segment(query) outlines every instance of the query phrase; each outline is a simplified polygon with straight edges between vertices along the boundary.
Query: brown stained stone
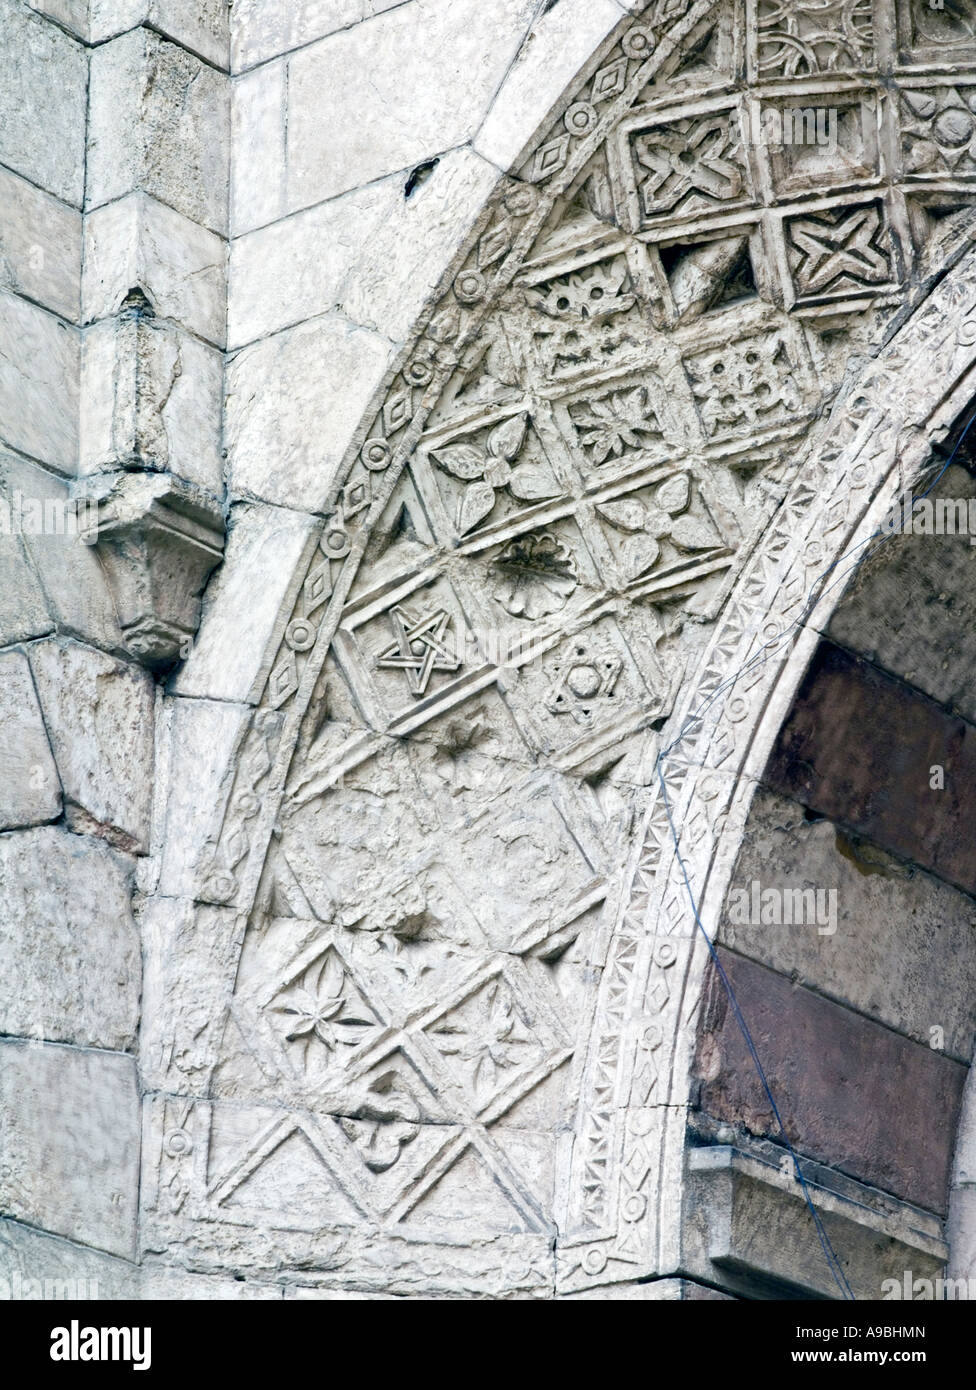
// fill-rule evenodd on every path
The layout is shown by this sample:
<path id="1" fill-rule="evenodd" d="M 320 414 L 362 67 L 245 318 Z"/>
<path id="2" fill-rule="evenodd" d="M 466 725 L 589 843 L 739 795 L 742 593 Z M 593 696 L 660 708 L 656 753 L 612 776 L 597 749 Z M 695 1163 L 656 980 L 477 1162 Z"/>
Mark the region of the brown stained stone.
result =
<path id="1" fill-rule="evenodd" d="M 719 956 L 748 1025 L 791 1144 L 799 1152 L 934 1213 L 945 1214 L 952 1152 L 966 1067 L 790 982 L 787 978 L 719 947 Z M 762 1137 L 782 1138 L 719 976 L 712 965 L 707 985 L 695 1067 L 701 1081 L 700 1108 L 709 1116 Z"/>
<path id="2" fill-rule="evenodd" d="M 818 648 L 763 775 L 767 785 L 837 822 L 841 822 L 895 854 L 911 860 L 966 891 L 976 892 L 976 838 L 968 832 L 976 817 L 976 726 L 949 714 L 929 698 L 842 648 L 825 641 Z M 934 765 L 944 767 L 944 789 L 932 789 L 930 782 Z"/>

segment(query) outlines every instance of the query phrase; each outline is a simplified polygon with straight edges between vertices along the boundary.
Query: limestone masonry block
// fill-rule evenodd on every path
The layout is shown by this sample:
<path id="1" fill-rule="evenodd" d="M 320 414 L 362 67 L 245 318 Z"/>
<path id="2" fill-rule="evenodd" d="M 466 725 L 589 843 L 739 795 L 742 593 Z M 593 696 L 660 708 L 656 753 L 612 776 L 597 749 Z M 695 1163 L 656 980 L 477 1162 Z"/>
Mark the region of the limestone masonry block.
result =
<path id="1" fill-rule="evenodd" d="M 351 434 L 388 367 L 392 351 L 388 341 L 337 316 L 327 316 L 242 349 L 228 364 L 226 383 L 226 441 L 232 495 L 247 496 L 307 510 L 321 508 L 331 479 Z"/>
<path id="2" fill-rule="evenodd" d="M 25 553 L 21 537 L 0 534 L 0 646 L 42 635 L 51 630 L 53 624 L 35 571 Z M 0 481 L 0 496 L 6 492 Z"/>
<path id="3" fill-rule="evenodd" d="M 0 1043 L 0 1208 L 11 1217 L 112 1254 L 133 1257 L 135 1252 L 140 1134 L 139 1100 L 134 1059 L 120 1054 L 6 1040 Z"/>
<path id="4" fill-rule="evenodd" d="M 168 322 L 134 311 L 87 328 L 83 340 L 80 474 L 133 466 L 168 471 L 219 494 L 223 483 L 220 438 L 222 361 L 220 353 Z"/>
<path id="5" fill-rule="evenodd" d="M 798 804 L 760 789 L 755 798 L 730 889 L 750 893 L 754 881 L 764 890 L 815 888 L 834 897 L 836 930 L 820 932 L 817 925 L 731 924 L 727 907 L 719 930 L 722 943 L 876 1019 L 928 1047 L 937 1026 L 940 1050 L 968 1064 L 973 1050 L 973 996 L 976 989 L 976 908 L 970 898 L 922 871 L 907 866 L 866 843 L 857 841 L 827 820 L 808 822 Z M 934 971 L 931 963 L 940 957 L 952 962 L 951 969 Z"/>
<path id="6" fill-rule="evenodd" d="M 976 603 L 970 579 L 975 554 L 968 533 L 933 539 L 924 535 L 895 535 L 886 541 L 876 564 L 862 567 L 830 624 L 828 633 L 835 641 L 862 654 L 971 721 L 976 720 L 976 695 L 972 683 L 973 633 L 976 629 Z M 976 514 L 976 482 L 962 467 L 952 466 L 931 491 L 931 500 L 950 499 L 963 503 L 963 515 Z"/>
<path id="7" fill-rule="evenodd" d="M 205 594 L 199 631 L 189 656 L 172 681 L 169 689 L 176 694 L 237 701 L 257 700 L 265 655 L 272 641 L 286 590 L 315 523 L 311 517 L 287 509 L 242 503 L 231 510 L 225 560 Z M 262 574 L 262 585 L 255 587 L 251 576 Z"/>
<path id="8" fill-rule="evenodd" d="M 947 1233 L 952 1254 L 949 1267 L 949 1274 L 952 1278 L 970 1280 L 976 1278 L 976 1185 L 954 1189 L 951 1194 Z"/>
<path id="9" fill-rule="evenodd" d="M 20 651 L 0 653 L 0 830 L 29 826 L 55 819 L 61 811 L 61 791 L 27 657 Z"/>
<path id="10" fill-rule="evenodd" d="M 135 289 L 143 292 L 154 314 L 169 319 L 219 347 L 224 340 L 226 243 L 223 238 L 153 197 L 138 190 L 89 214 L 85 220 L 85 262 L 83 286 L 83 317 L 89 322 L 116 314 Z"/>
<path id="11" fill-rule="evenodd" d="M 93 50 L 91 64 L 86 207 L 93 209 L 140 187 L 214 232 L 226 228 L 229 115 L 227 86 L 224 76 L 185 50 L 141 28 L 121 36 Z"/>
<path id="12" fill-rule="evenodd" d="M 294 211 L 399 169 L 406 169 L 467 140 L 480 123 L 537 7 L 534 0 L 502 0 L 488 8 L 479 0 L 424 0 L 424 4 L 400 6 L 371 21 L 338 33 L 295 54 L 288 62 L 288 208 Z"/>
<path id="13" fill-rule="evenodd" d="M 17 0 L 0 0 L 0 29 L 4 40 L 0 49 L 0 162 L 74 206 L 81 205 L 84 189 L 84 149 L 88 61 L 84 47 L 53 24 L 25 9 Z"/>
<path id="14" fill-rule="evenodd" d="M 5 365 L 0 375 L 0 441 L 69 475 L 74 473 L 77 467 L 80 342 L 79 331 L 48 312 L 10 293 L 0 291 L 0 360 Z"/>
<path id="15" fill-rule="evenodd" d="M 278 1300 L 287 1295 L 283 1284 L 275 1283 L 236 1282 L 230 1275 L 224 1277 L 189 1273 L 181 1268 L 149 1260 L 141 1265 L 34 1230 L 18 1221 L 0 1220 L 0 1279 L 6 1280 L 13 1298 L 65 1298 L 83 1300 L 221 1300 L 236 1299 Z"/>
<path id="16" fill-rule="evenodd" d="M 499 179 L 498 170 L 467 148 L 442 155 L 429 177 L 406 198 L 402 179 L 394 176 L 383 185 L 396 193 L 374 234 L 359 249 L 340 302 L 351 320 L 376 329 L 394 340 L 404 340 Z"/>
<path id="17" fill-rule="evenodd" d="M 284 215 L 286 207 L 285 164 L 286 97 L 286 67 L 284 62 L 273 62 L 234 80 L 231 95 L 231 138 L 234 155 L 231 162 L 230 229 L 236 235 L 271 222 Z M 256 169 L 262 171 L 259 178 L 253 177 Z"/>
<path id="18" fill-rule="evenodd" d="M 228 7 L 225 0 L 29 0 L 30 7 L 55 20 L 87 42 L 97 44 L 146 23 L 218 67 L 226 67 L 228 59 Z"/>
<path id="19" fill-rule="evenodd" d="M 230 243 L 228 299 L 228 345 L 232 350 L 337 307 L 356 264 L 370 254 L 370 247 L 385 217 L 390 217 L 403 197 L 402 181 L 391 179 L 350 193 L 238 237 Z"/>
<path id="20" fill-rule="evenodd" d="M 238 0 L 234 7 L 231 26 L 231 58 L 233 71 L 238 72 L 360 21 L 363 17 L 364 0 L 296 0 L 286 6 L 270 6 L 265 0 Z"/>
<path id="21" fill-rule="evenodd" d="M 70 30 L 80 38 L 87 41 L 90 37 L 89 10 L 93 0 L 28 0 L 30 8 L 47 17 Z M 130 12 L 133 16 L 139 7 L 131 0 L 121 0 L 118 6 L 110 0 L 110 9 L 123 8 L 129 18 Z"/>
<path id="22" fill-rule="evenodd" d="M 11 172 L 0 168 L 0 286 L 20 294 L 71 320 L 78 320 L 80 305 L 82 222 L 80 213 Z"/>
<path id="23" fill-rule="evenodd" d="M 817 1231 L 785 1151 L 767 1148 L 761 1159 L 730 1146 L 714 1145 L 689 1150 L 681 1265 L 686 1271 L 749 1297 L 759 1286 L 770 1296 L 785 1296 L 784 1285 L 796 1297 L 837 1297 L 837 1287 Z M 947 1254 L 940 1223 L 933 1217 L 807 1161 L 805 1166 L 808 1184 L 824 1230 L 835 1252 L 842 1252 L 844 1275 L 856 1299 L 875 1300 L 882 1298 L 885 1279 L 902 1280 L 905 1269 L 928 1279 L 940 1273 Z"/>
<path id="24" fill-rule="evenodd" d="M 720 947 L 720 958 L 754 1038 L 761 1039 L 763 1067 L 791 1141 L 797 1150 L 937 1215 L 945 1214 L 954 1134 L 967 1067 L 793 983 L 789 979 Z M 701 1108 L 709 1117 L 776 1140 L 780 1133 L 726 995 L 712 969 L 698 1045 L 697 1073 L 702 1077 Z"/>
<path id="25" fill-rule="evenodd" d="M 551 106 L 578 74 L 583 64 L 597 47 L 599 42 L 623 17 L 616 0 L 560 0 L 559 4 L 543 13 L 532 28 L 532 40 L 523 47 L 505 77 L 473 142 L 476 151 L 501 168 L 508 169 L 516 166 L 525 149 L 526 141 L 544 120 Z"/>
<path id="26" fill-rule="evenodd" d="M 124 1299 L 138 1297 L 139 1271 L 134 1264 L 35 1230 L 17 1221 L 0 1220 L 0 1278 L 5 1279 L 13 1297 L 17 1289 L 24 1298 Z"/>
<path id="27" fill-rule="evenodd" d="M 37 535 L 25 530 L 21 536 L 0 537 L 0 546 L 9 541 L 13 552 L 18 540 L 39 580 L 52 618 L 60 631 L 72 634 L 105 649 L 121 648 L 122 639 L 113 598 L 95 551 L 76 534 L 49 532 Z M 68 509 L 71 504 L 67 483 L 37 466 L 17 457 L 0 455 L 0 488 L 12 509 L 19 497 Z M 32 577 L 20 567 L 15 567 L 11 592 L 0 595 L 0 608 L 5 600 L 20 594 L 22 603 L 32 603 Z M 50 627 L 50 620 L 31 634 L 38 635 Z"/>
<path id="28" fill-rule="evenodd" d="M 403 340 L 499 176 L 495 168 L 467 149 L 443 156 L 429 178 L 405 198 L 403 178 L 395 175 L 240 237 L 231 243 L 227 338 L 234 348 L 339 306 L 354 322 Z"/>
<path id="29" fill-rule="evenodd" d="M 954 716 L 910 686 L 830 642 L 823 642 L 816 652 L 770 758 L 763 778 L 771 787 L 848 826 L 890 852 L 914 862 L 970 893 L 976 890 L 976 846 L 970 838 L 957 835 L 956 826 L 971 821 L 976 797 L 976 726 Z M 936 791 L 930 787 L 931 768 L 944 768 L 944 789 Z"/>
<path id="30" fill-rule="evenodd" d="M 132 1050 L 138 1025 L 141 976 L 140 943 L 131 912 L 131 861 L 89 837 L 77 835 L 59 826 L 0 834 L 0 1033 L 123 1051 Z"/>
<path id="31" fill-rule="evenodd" d="M 165 735 L 169 760 L 164 783 L 156 789 L 165 807 L 165 820 L 161 830 L 161 859 L 158 892 L 169 897 L 193 897 L 198 889 L 200 863 L 206 852 L 207 835 L 211 832 L 212 807 L 216 804 L 238 737 L 251 708 L 222 701 L 179 699 L 169 704 Z"/>
<path id="32" fill-rule="evenodd" d="M 231 9 L 226 0 L 146 0 L 146 19 L 155 28 L 218 67 L 226 69 L 229 64 L 229 30 Z"/>
<path id="33" fill-rule="evenodd" d="M 151 677 L 144 671 L 79 643 L 51 640 L 31 647 L 31 664 L 63 789 L 68 822 L 75 828 L 136 852 L 145 852 L 148 847 L 152 768 L 154 690 Z"/>

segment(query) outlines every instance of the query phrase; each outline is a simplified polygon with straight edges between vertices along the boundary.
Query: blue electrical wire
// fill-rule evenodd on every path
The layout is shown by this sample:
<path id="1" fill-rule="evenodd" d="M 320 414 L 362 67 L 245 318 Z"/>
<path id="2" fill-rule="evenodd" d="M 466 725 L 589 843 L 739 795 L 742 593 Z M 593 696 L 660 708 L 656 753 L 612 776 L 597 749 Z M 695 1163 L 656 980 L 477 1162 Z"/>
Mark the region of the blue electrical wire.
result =
<path id="1" fill-rule="evenodd" d="M 698 711 L 689 715 L 674 740 L 658 754 L 655 765 L 675 852 L 695 919 L 732 1006 L 734 1014 L 793 1165 L 816 1229 L 829 1268 L 844 1297 L 852 1302 L 856 1300 L 811 1197 L 798 1157 L 791 1143 L 749 1029 L 715 947 L 701 920 L 685 861 L 680 851 L 679 836 L 673 817 L 662 768 L 663 763 L 689 734 L 719 696 L 731 689 L 741 676 L 771 660 L 775 651 L 796 629 L 806 622 L 816 603 L 848 574 L 853 573 L 897 531 L 883 532 L 879 530 L 835 560 L 811 585 L 804 612 L 779 637 L 768 642 L 736 672 L 712 693 Z M 924 500 L 938 483 L 952 464 L 976 420 L 975 410 L 942 468 L 921 496 Z M 858 550 L 865 552 L 827 588 L 817 595 L 817 588 L 837 567 Z M 879 543 L 870 550 L 864 549 L 879 537 Z"/>

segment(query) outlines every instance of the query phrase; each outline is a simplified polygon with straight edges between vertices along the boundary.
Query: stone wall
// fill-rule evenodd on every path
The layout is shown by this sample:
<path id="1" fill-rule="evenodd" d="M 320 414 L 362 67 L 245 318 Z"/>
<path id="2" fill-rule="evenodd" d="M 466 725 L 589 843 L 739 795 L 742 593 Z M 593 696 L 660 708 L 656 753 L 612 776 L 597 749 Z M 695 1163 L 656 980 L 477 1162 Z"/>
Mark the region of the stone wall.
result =
<path id="1" fill-rule="evenodd" d="M 0 88 L 0 478 L 6 498 L 69 499 L 96 529 L 86 537 L 0 532 L 0 1246 L 11 1269 L 86 1272 L 116 1297 L 534 1296 L 669 1298 L 834 1292 L 781 1156 L 698 936 L 695 915 L 714 934 L 763 1037 L 798 1147 L 818 1169 L 826 1218 L 861 1290 L 913 1252 L 923 1269 L 940 1264 L 952 1138 L 973 1043 L 969 853 L 939 811 L 915 840 L 842 797 L 820 807 L 793 755 L 765 764 L 784 719 L 786 750 L 810 700 L 796 690 L 840 593 L 797 615 L 809 587 L 896 490 L 915 480 L 974 394 L 970 333 L 972 156 L 960 152 L 976 44 L 958 5 L 933 19 L 910 0 L 863 6 L 838 48 L 805 2 L 792 36 L 755 0 L 335 0 L 323 3 L 0 0 L 5 76 Z M 928 699 L 948 749 L 967 720 L 968 652 L 947 612 L 966 592 L 924 554 L 906 562 L 917 606 L 903 623 L 889 574 L 839 609 L 828 635 L 865 677 L 832 699 L 873 710 L 876 683 Z M 835 939 L 732 929 L 721 908 L 734 873 L 838 879 L 845 904 Z M 836 111 L 840 146 L 778 153 L 748 142 L 749 116 L 818 99 Z M 864 1093 L 839 1074 L 855 1051 L 872 1059 L 871 1125 L 855 1135 Z M 884 1109 L 919 1096 L 901 1146 L 886 1144 Z M 802 1063 L 825 1030 L 835 1041 L 816 1074 Z M 755 680 L 748 664 L 783 637 L 788 641 Z M 721 702 L 715 688 L 744 664 L 749 678 Z M 893 738 L 918 716 L 892 701 Z M 868 793 L 882 780 L 870 748 L 862 769 Z M 967 1202 L 972 1176 L 963 1155 L 954 1184 Z M 838 821 L 805 821 L 798 801 Z"/>
<path id="2" fill-rule="evenodd" d="M 224 488 L 221 443 L 229 129 L 227 8 L 222 4 L 9 2 L 2 5 L 0 285 L 0 477 L 6 512 L 0 536 L 0 901 L 2 905 L 0 1027 L 3 1150 L 0 1204 L 6 1217 L 131 1261 L 137 1259 L 141 1102 L 136 1057 L 143 980 L 137 905 L 151 875 L 155 741 L 162 689 L 142 663 L 151 639 L 142 609 L 129 613 L 104 549 L 82 543 L 68 503 L 87 496 L 120 498 L 158 474 L 157 496 L 183 480 L 219 518 Z M 129 571 L 147 575 L 133 553 Z"/>

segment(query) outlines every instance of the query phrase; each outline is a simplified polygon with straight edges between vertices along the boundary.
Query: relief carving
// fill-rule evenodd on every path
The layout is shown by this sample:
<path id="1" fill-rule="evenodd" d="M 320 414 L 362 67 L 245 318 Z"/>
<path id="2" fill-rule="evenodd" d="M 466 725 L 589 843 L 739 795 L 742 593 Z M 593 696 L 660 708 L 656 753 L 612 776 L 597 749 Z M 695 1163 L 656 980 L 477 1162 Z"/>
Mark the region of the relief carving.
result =
<path id="1" fill-rule="evenodd" d="M 820 485 L 798 471 L 815 418 L 828 410 L 854 350 L 878 340 L 889 308 L 908 294 L 922 248 L 911 237 L 906 195 L 924 174 L 932 199 L 963 205 L 975 127 L 966 83 L 894 71 L 905 181 L 879 189 L 874 159 L 852 160 L 825 191 L 811 162 L 777 166 L 768 148 L 744 140 L 748 101 L 816 106 L 822 74 L 857 73 L 871 96 L 881 85 L 872 0 L 745 0 L 734 4 L 657 0 L 618 31 L 487 210 L 461 267 L 357 439 L 282 623 L 260 709 L 234 766 L 224 823 L 215 828 L 206 894 L 248 915 L 212 1102 L 209 1172 L 179 1204 L 219 1230 L 235 1222 L 292 1232 L 304 1183 L 321 1218 L 294 1248 L 319 1261 L 336 1254 L 320 1230 L 339 1231 L 354 1266 L 363 1229 L 401 1277 L 440 1287 L 434 1251 L 473 1192 L 462 1286 L 486 1289 L 497 1276 L 544 1289 L 557 1230 L 561 1288 L 654 1272 L 657 1246 L 656 1166 L 674 1142 L 667 1086 L 694 929 L 654 766 L 672 722 L 688 717 L 687 673 L 698 666 L 703 715 L 664 783 L 690 843 L 712 844 L 727 809 L 723 778 L 735 766 L 763 676 L 710 707 L 743 643 L 758 643 L 756 613 L 799 613 L 823 553 L 801 574 L 779 570 Z M 901 4 L 899 42 L 968 53 L 967 18 L 947 0 L 944 22 Z M 842 524 L 864 476 L 830 474 Z M 719 71 L 748 33 L 741 78 Z M 278 1173 L 279 1208 L 269 1208 L 267 1172 Z M 696 892 L 707 877 L 704 859 L 689 876 Z"/>

